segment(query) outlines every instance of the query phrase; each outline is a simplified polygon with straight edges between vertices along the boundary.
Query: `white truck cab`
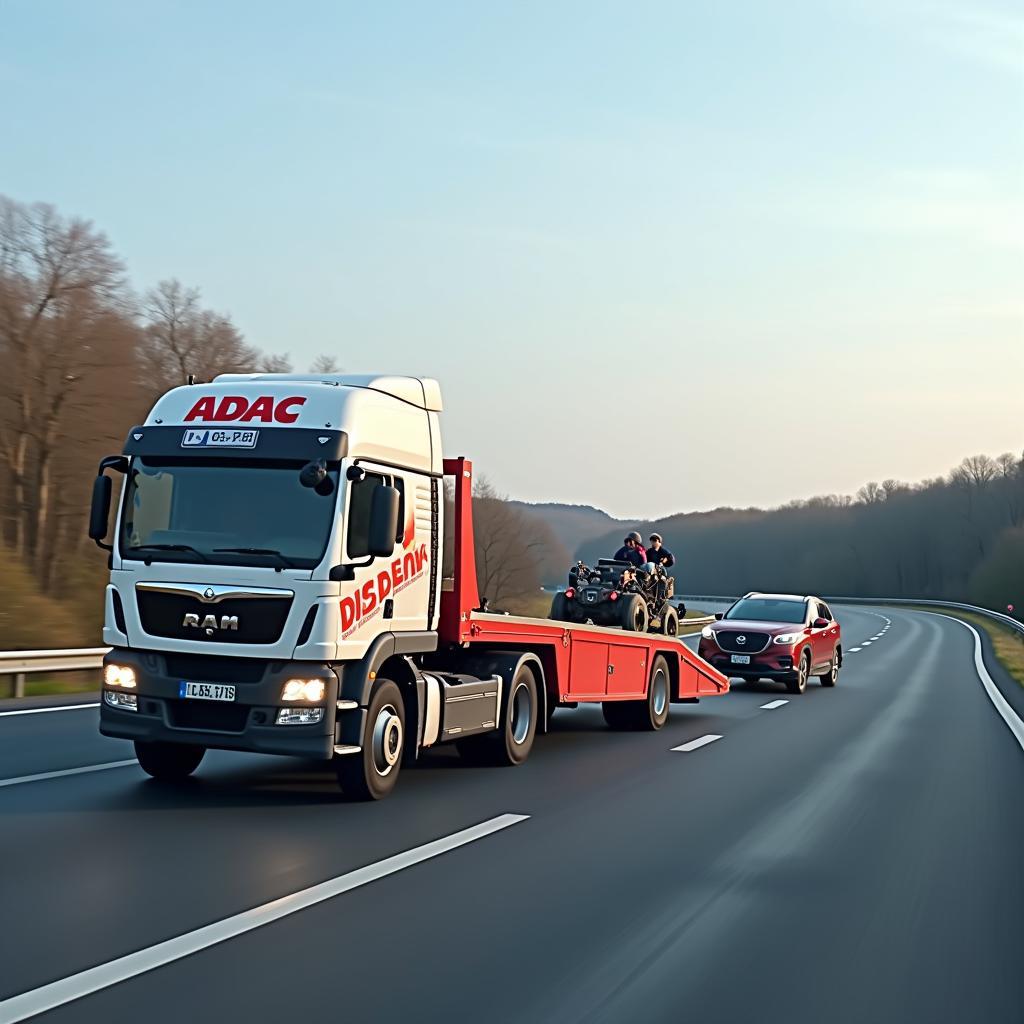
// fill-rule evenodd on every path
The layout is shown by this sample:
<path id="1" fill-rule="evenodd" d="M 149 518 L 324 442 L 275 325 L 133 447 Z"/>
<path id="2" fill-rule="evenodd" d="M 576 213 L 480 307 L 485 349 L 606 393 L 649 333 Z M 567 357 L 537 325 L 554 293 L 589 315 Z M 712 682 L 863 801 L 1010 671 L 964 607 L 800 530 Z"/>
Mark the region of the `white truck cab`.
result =
<path id="1" fill-rule="evenodd" d="M 339 695 L 338 665 L 364 660 L 375 645 L 408 654 L 436 650 L 443 502 L 440 387 L 433 379 L 393 376 L 226 374 L 208 384 L 180 386 L 160 397 L 144 423 L 129 430 L 123 454 L 102 461 L 89 533 L 100 542 L 108 529 L 111 467 L 125 473 L 111 547 L 103 641 L 112 647 L 108 680 L 129 669 L 137 685 L 107 689 L 101 711 L 103 732 L 146 742 L 193 739 L 195 746 L 234 745 L 242 749 L 330 758 L 339 745 L 332 716 L 315 707 L 281 708 L 286 684 L 312 683 L 307 692 Z"/>

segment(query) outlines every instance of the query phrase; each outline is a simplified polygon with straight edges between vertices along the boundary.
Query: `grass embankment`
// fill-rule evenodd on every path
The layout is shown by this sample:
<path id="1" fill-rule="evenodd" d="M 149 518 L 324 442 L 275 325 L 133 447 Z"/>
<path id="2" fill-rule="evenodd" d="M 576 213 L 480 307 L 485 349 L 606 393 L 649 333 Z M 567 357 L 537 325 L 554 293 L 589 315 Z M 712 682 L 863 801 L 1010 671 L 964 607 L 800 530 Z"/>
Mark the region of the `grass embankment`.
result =
<path id="1" fill-rule="evenodd" d="M 998 659 L 1010 675 L 1024 687 L 1024 635 L 983 616 L 978 614 L 953 610 L 945 611 L 940 608 L 923 606 L 913 606 L 913 610 L 942 614 L 968 622 L 988 635 Z"/>

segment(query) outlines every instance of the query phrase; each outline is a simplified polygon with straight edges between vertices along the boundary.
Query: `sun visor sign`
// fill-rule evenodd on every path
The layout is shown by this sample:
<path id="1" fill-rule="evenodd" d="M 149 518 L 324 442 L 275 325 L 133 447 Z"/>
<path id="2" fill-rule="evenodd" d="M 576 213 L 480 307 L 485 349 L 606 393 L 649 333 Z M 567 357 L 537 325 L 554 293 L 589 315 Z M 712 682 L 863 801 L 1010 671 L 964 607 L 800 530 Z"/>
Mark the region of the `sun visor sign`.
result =
<path id="1" fill-rule="evenodd" d="M 184 431 L 181 443 L 182 448 L 255 448 L 259 438 L 259 430 L 251 429 L 190 429 Z"/>

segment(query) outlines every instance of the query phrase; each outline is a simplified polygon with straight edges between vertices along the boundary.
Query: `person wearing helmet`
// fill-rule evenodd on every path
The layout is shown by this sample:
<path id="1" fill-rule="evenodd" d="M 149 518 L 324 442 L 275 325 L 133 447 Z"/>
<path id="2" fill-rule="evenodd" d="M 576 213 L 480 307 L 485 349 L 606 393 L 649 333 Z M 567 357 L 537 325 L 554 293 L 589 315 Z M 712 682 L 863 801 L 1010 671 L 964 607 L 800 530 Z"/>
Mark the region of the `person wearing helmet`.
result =
<path id="1" fill-rule="evenodd" d="M 626 536 L 623 546 L 617 551 L 613 557 L 616 561 L 626 561 L 638 568 L 643 568 L 648 561 L 647 553 L 642 544 L 642 536 L 634 530 Z"/>
<path id="2" fill-rule="evenodd" d="M 653 533 L 650 536 L 650 545 L 647 549 L 647 556 L 650 562 L 656 565 L 660 565 L 667 569 L 671 568 L 675 563 L 675 559 L 673 554 L 668 549 L 663 546 L 661 534 Z"/>

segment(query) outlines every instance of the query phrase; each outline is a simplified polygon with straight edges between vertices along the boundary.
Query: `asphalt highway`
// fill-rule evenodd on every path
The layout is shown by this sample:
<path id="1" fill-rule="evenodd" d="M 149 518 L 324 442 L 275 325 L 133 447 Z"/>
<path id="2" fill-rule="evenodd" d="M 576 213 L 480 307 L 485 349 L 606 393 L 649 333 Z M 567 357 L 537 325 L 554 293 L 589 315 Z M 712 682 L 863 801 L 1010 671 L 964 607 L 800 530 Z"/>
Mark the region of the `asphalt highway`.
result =
<path id="1" fill-rule="evenodd" d="M 1018 1024 L 1024 1017 L 1024 751 L 979 679 L 972 632 L 945 617 L 903 610 L 839 606 L 847 658 L 838 686 L 791 697 L 781 686 L 736 683 L 729 696 L 673 707 L 669 724 L 659 733 L 610 733 L 596 707 L 560 711 L 524 766 L 512 769 L 467 768 L 452 751 L 440 750 L 403 776 L 393 797 L 372 806 L 346 803 L 322 764 L 211 752 L 188 785 L 169 789 L 149 781 L 132 761 L 131 745 L 98 736 L 95 708 L 0 716 L 0 1021 L 94 1022 L 271 1021 L 309 1020 L 547 1022 L 965 1022 Z M 987 671 L 1019 707 L 1019 694 L 990 657 Z"/>

